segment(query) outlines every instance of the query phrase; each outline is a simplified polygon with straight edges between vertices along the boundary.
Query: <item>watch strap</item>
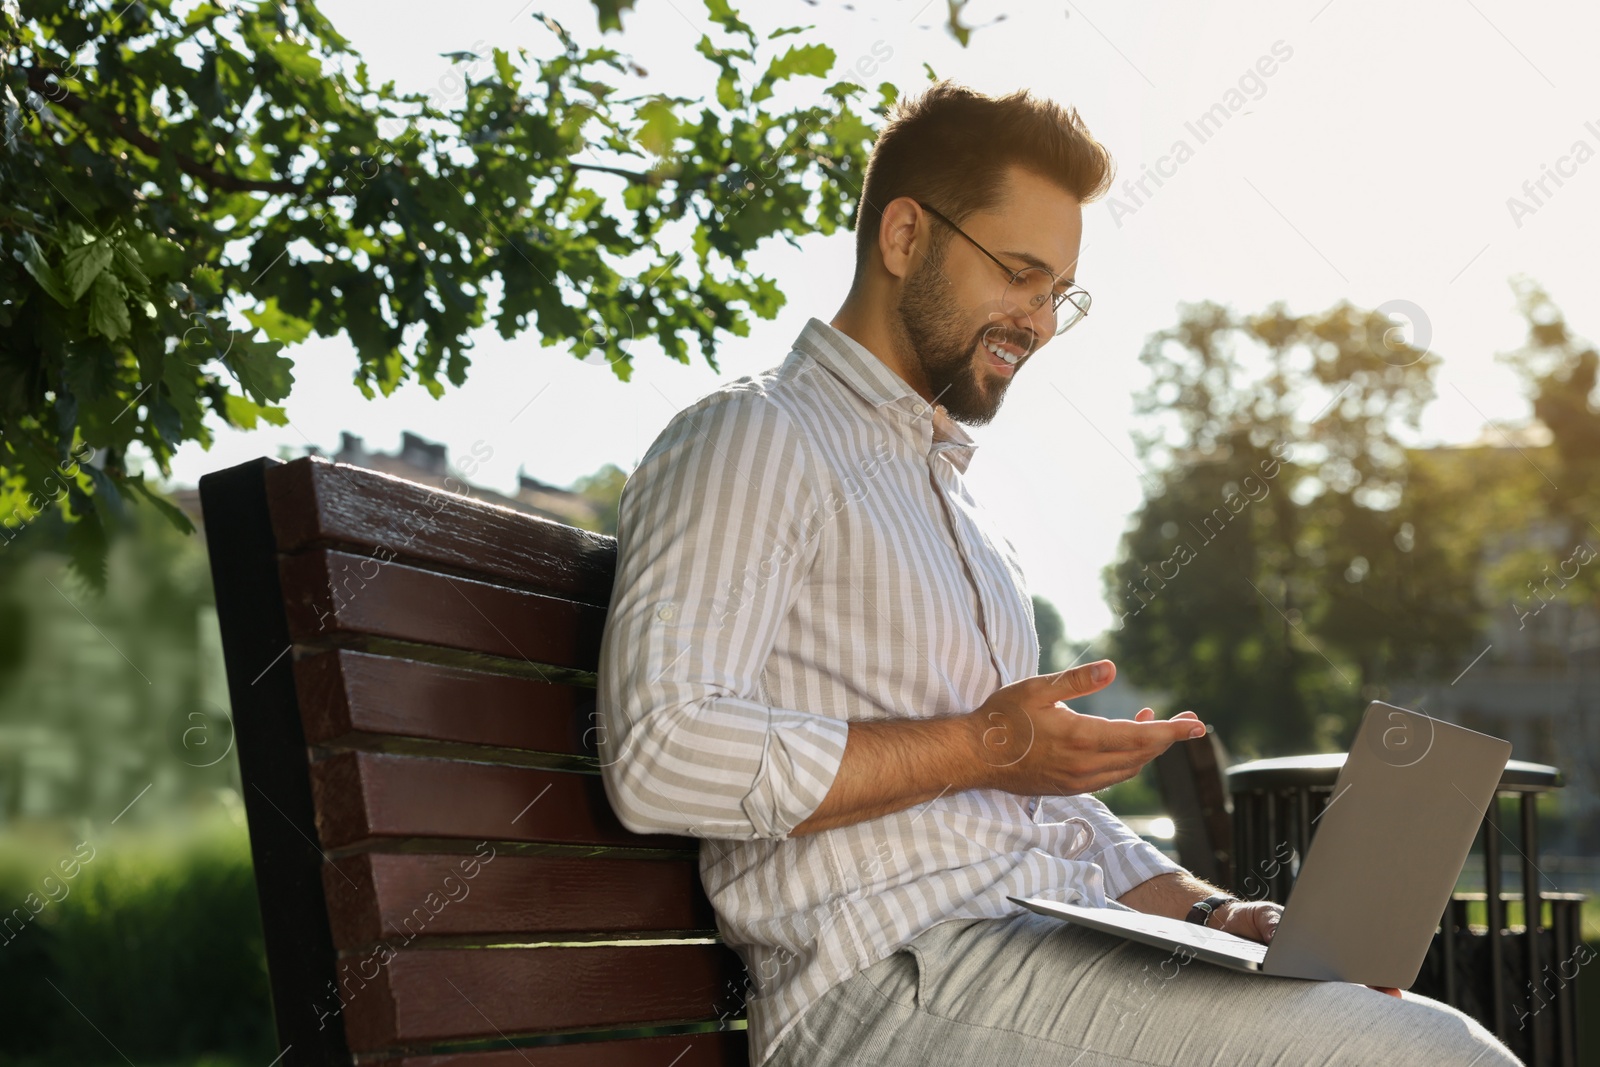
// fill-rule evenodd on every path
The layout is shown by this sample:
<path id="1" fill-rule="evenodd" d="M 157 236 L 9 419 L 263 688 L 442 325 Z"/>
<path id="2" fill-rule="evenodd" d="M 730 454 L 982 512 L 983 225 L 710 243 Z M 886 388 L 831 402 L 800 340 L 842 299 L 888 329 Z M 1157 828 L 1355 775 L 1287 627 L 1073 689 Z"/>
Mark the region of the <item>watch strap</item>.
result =
<path id="1" fill-rule="evenodd" d="M 1224 894 L 1214 894 L 1193 905 L 1186 917 L 1186 921 L 1200 925 L 1205 925 L 1211 914 L 1218 908 L 1226 903 L 1235 902 L 1237 898 Z"/>

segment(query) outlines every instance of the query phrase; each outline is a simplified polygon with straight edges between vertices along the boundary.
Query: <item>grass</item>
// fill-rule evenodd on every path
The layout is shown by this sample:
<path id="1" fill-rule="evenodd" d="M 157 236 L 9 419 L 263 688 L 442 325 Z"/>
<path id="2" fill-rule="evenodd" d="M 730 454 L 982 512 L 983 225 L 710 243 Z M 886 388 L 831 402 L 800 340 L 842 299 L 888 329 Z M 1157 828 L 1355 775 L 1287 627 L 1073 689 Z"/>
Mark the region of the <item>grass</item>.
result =
<path id="1" fill-rule="evenodd" d="M 70 826 L 47 826 L 9 835 L 0 846 L 0 916 L 14 919 L 0 939 L 0 998 L 10 1018 L 29 1020 L 27 1026 L 0 1027 L 0 1062 L 149 1064 L 169 1061 L 225 1067 L 247 1062 L 263 1067 L 275 1052 L 255 885 L 242 814 L 223 808 L 203 818 L 170 821 L 162 831 L 126 831 L 110 836 L 72 834 Z"/>
<path id="2" fill-rule="evenodd" d="M 1584 900 L 1581 907 L 1580 940 L 1592 944 L 1600 943 L 1600 899 L 1590 896 Z M 1525 925 L 1525 910 L 1523 902 L 1519 899 L 1506 902 L 1506 925 L 1512 927 Z M 1466 909 L 1469 924 L 1487 927 L 1487 906 L 1485 901 L 1468 902 Z M 1550 901 L 1544 901 L 1541 910 L 1541 926 L 1548 929 L 1552 923 L 1552 907 Z"/>

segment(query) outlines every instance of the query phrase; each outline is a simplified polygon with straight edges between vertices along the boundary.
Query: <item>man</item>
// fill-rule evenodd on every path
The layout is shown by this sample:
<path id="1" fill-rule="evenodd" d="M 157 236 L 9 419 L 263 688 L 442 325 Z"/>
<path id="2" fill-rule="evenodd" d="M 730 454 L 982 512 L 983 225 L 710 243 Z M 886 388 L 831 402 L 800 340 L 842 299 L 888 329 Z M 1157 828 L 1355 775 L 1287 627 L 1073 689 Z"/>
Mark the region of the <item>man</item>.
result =
<path id="1" fill-rule="evenodd" d="M 967 489 L 963 475 L 977 445 L 960 425 L 989 422 L 1017 374 L 1089 307 L 1075 280 L 1084 204 L 1105 193 L 1111 160 L 1073 112 L 1019 93 L 997 100 L 942 82 L 899 108 L 876 142 L 858 211 L 856 276 L 832 323 L 810 320 L 781 366 L 726 384 L 675 416 L 626 484 L 620 507 L 618 568 L 599 669 L 600 753 L 609 800 L 630 830 L 702 836 L 701 875 L 724 937 L 748 965 L 750 1061 L 759 1067 L 817 1064 L 1325 1064 L 1515 1064 L 1484 1028 L 1443 1004 L 1348 984 L 1287 981 L 1215 969 L 1023 910 L 1005 898 L 1032 895 L 1187 918 L 1265 942 L 1276 929 L 1277 905 L 1230 900 L 1135 835 L 1090 794 L 1128 777 L 1170 745 L 1206 732 L 1191 711 L 1162 722 L 1146 707 L 1129 722 L 1076 714 L 1063 701 L 1104 688 L 1115 672 L 1109 660 L 1035 677 L 1039 651 L 1029 595 L 1014 549 Z"/>

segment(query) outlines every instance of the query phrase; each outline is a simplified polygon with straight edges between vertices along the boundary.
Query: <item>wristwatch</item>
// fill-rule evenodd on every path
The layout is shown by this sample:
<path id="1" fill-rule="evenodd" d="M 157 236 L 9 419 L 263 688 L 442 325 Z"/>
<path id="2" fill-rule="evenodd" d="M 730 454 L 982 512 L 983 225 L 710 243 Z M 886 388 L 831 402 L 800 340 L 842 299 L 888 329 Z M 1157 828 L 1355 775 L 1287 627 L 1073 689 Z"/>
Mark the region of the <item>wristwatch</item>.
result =
<path id="1" fill-rule="evenodd" d="M 1212 913 L 1223 904 L 1237 901 L 1237 898 L 1224 894 L 1214 894 L 1193 905 L 1186 917 L 1186 921 L 1204 926 Z"/>

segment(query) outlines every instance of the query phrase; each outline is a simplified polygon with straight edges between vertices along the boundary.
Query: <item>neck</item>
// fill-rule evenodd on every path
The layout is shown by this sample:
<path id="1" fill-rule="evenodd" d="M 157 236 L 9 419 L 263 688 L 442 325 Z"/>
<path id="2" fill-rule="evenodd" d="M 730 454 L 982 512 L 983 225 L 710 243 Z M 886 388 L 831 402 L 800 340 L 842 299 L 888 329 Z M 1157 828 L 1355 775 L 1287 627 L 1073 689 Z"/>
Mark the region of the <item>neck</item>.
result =
<path id="1" fill-rule="evenodd" d="M 894 311 L 887 301 L 867 298 L 852 290 L 829 324 L 863 346 L 927 401 L 933 403 L 932 391 L 920 366 L 915 361 L 908 338 L 895 328 Z"/>

